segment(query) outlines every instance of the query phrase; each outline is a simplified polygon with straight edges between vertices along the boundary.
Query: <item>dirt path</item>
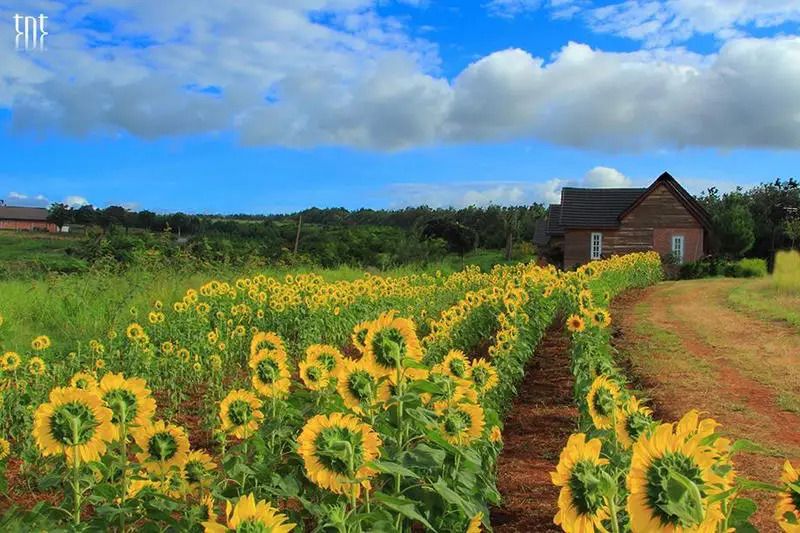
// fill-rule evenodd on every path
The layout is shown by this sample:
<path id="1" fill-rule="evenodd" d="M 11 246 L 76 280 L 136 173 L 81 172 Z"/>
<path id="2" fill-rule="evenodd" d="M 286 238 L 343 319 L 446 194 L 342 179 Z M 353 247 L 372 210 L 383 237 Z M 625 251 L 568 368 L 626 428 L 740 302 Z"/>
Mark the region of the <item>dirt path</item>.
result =
<path id="1" fill-rule="evenodd" d="M 645 290 L 628 293 L 616 301 L 612 313 L 618 326 L 615 344 L 643 389 L 643 394 L 652 398 L 657 414 L 665 420 L 675 420 L 690 408 L 699 408 L 722 424 L 722 431 L 736 438 L 745 438 L 763 446 L 770 452 L 766 455 L 747 454 L 738 457 L 737 465 L 742 474 L 761 481 L 774 482 L 778 479 L 783 458 L 800 459 L 800 398 L 800 334 L 788 326 L 740 313 L 727 306 L 727 294 L 744 281 L 723 279 L 663 283 Z M 774 502 L 770 495 L 757 496 L 760 509 L 757 519 L 759 531 L 777 531 L 771 519 Z"/>
<path id="2" fill-rule="evenodd" d="M 560 452 L 575 426 L 577 412 L 572 399 L 572 378 L 569 368 L 568 339 L 561 328 L 553 328 L 546 335 L 526 369 L 526 375 L 504 427 L 504 448 L 499 458 L 498 486 L 503 498 L 503 506 L 493 510 L 491 520 L 496 533 L 561 531 L 552 523 L 557 507 L 558 489 L 551 484 L 549 473 L 555 469 Z"/>

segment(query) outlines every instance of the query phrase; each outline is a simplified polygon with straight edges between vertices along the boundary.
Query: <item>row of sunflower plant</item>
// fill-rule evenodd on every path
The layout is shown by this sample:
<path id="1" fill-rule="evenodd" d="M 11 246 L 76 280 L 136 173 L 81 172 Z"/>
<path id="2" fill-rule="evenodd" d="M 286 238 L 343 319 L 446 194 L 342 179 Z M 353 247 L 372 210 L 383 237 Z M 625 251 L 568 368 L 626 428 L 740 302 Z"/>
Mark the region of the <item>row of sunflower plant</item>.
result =
<path id="1" fill-rule="evenodd" d="M 712 418 L 703 418 L 698 410 L 691 410 L 675 423 L 656 420 L 650 407 L 627 388 L 625 374 L 616 364 L 611 339 L 609 302 L 622 288 L 648 284 L 660 280 L 661 272 L 658 257 L 654 254 L 636 266 L 634 256 L 625 256 L 583 267 L 570 277 L 567 328 L 572 336 L 572 369 L 575 379 L 575 398 L 579 408 L 579 431 L 571 435 L 560 456 L 556 471 L 551 474 L 552 481 L 560 490 L 554 522 L 567 532 L 699 532 L 756 531 L 749 520 L 756 510 L 756 503 L 742 495 L 743 491 L 764 490 L 779 494 L 775 512 L 776 523 L 786 532 L 800 533 L 800 479 L 797 468 L 786 461 L 779 486 L 755 482 L 737 475 L 733 458 L 738 452 L 759 450 L 746 440 L 733 442 L 719 433 L 719 424 Z M 596 276 L 596 270 L 614 270 L 613 274 Z M 620 269 L 614 263 L 631 264 Z"/>
<path id="2" fill-rule="evenodd" d="M 499 500 L 494 484 L 495 461 L 501 445 L 500 416 L 526 361 L 555 312 L 559 272 L 520 264 L 483 274 L 473 269 L 448 277 L 415 277 L 386 281 L 373 276 L 348 286 L 325 284 L 313 276 L 281 282 L 257 277 L 230 284 L 210 282 L 169 306 L 156 301 L 144 320 L 132 309 L 132 322 L 103 341 L 95 339 L 65 355 L 58 354 L 47 337 L 35 339 L 28 354 L 7 351 L 2 355 L 4 416 L 3 460 L 13 445 L 17 480 L 27 478 L 43 500 L 32 509 L 10 509 L 0 524 L 6 530 L 94 529 L 213 530 L 260 528 L 275 531 L 311 528 L 341 531 L 399 531 L 419 524 L 437 531 L 477 531 L 488 519 L 487 504 Z M 200 404 L 185 405 L 172 396 L 199 393 Z M 214 416 L 203 416 L 209 404 Z"/>

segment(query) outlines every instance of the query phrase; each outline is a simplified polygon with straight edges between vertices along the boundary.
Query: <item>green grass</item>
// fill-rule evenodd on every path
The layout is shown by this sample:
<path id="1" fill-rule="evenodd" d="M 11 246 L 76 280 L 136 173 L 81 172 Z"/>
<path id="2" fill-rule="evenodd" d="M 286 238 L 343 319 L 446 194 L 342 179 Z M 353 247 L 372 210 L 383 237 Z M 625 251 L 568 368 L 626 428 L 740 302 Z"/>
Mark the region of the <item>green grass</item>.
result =
<path id="1" fill-rule="evenodd" d="M 85 270 L 87 266 L 83 260 L 68 255 L 68 250 L 79 245 L 82 236 L 59 235 L 33 232 L 16 232 L 4 230 L 0 232 L 0 278 L 10 278 L 35 272 L 53 271 L 74 272 Z"/>
<path id="2" fill-rule="evenodd" d="M 728 296 L 728 303 L 735 309 L 749 314 L 763 320 L 785 322 L 800 330 L 800 293 L 785 290 L 775 285 L 770 278 L 753 281 L 749 281 L 733 289 Z"/>
<path id="3" fill-rule="evenodd" d="M 783 411 L 791 412 L 796 414 L 800 414 L 800 398 L 797 396 L 787 392 L 781 392 L 778 396 L 777 400 L 777 404 Z"/>

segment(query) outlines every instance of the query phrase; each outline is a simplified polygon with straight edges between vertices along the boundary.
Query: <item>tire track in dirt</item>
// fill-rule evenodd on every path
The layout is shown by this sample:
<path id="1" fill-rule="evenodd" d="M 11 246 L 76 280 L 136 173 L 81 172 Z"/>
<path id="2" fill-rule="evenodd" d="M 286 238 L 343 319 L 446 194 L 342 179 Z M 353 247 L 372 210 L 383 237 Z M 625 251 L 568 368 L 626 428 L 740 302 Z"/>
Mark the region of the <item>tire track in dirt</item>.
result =
<path id="1" fill-rule="evenodd" d="M 550 472 L 555 470 L 561 450 L 575 427 L 577 412 L 573 400 L 573 379 L 570 371 L 568 347 L 569 340 L 560 325 L 549 330 L 526 367 L 526 372 L 511 410 L 506 418 L 503 434 L 504 447 L 498 461 L 498 487 L 502 496 L 502 506 L 492 510 L 491 521 L 497 533 L 519 533 L 561 531 L 553 524 L 559 489 L 551 484 Z"/>

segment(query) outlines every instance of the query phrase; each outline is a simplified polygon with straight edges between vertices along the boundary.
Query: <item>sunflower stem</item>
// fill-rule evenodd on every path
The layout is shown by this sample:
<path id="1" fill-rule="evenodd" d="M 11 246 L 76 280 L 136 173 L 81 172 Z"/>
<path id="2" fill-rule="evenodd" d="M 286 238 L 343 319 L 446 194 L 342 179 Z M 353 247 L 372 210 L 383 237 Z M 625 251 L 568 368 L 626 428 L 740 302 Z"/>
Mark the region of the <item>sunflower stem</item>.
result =
<path id="1" fill-rule="evenodd" d="M 74 498 L 73 519 L 75 525 L 80 525 L 81 494 L 80 491 L 80 458 L 79 449 L 77 443 L 80 442 L 80 422 L 78 417 L 72 417 L 71 423 L 73 434 L 73 479 L 72 481 Z"/>
<path id="2" fill-rule="evenodd" d="M 608 497 L 608 501 L 612 530 L 613 533 L 619 533 L 620 531 L 618 519 L 618 512 L 616 504 L 616 496 Z"/>
<path id="3" fill-rule="evenodd" d="M 122 404 L 120 422 L 121 444 L 120 461 L 122 488 L 121 501 L 123 506 L 125 505 L 128 491 L 127 466 L 127 426 L 126 422 L 127 418 L 127 406 L 125 402 L 121 402 Z M 125 512 L 120 513 L 120 530 L 125 533 L 126 529 L 125 518 Z"/>

